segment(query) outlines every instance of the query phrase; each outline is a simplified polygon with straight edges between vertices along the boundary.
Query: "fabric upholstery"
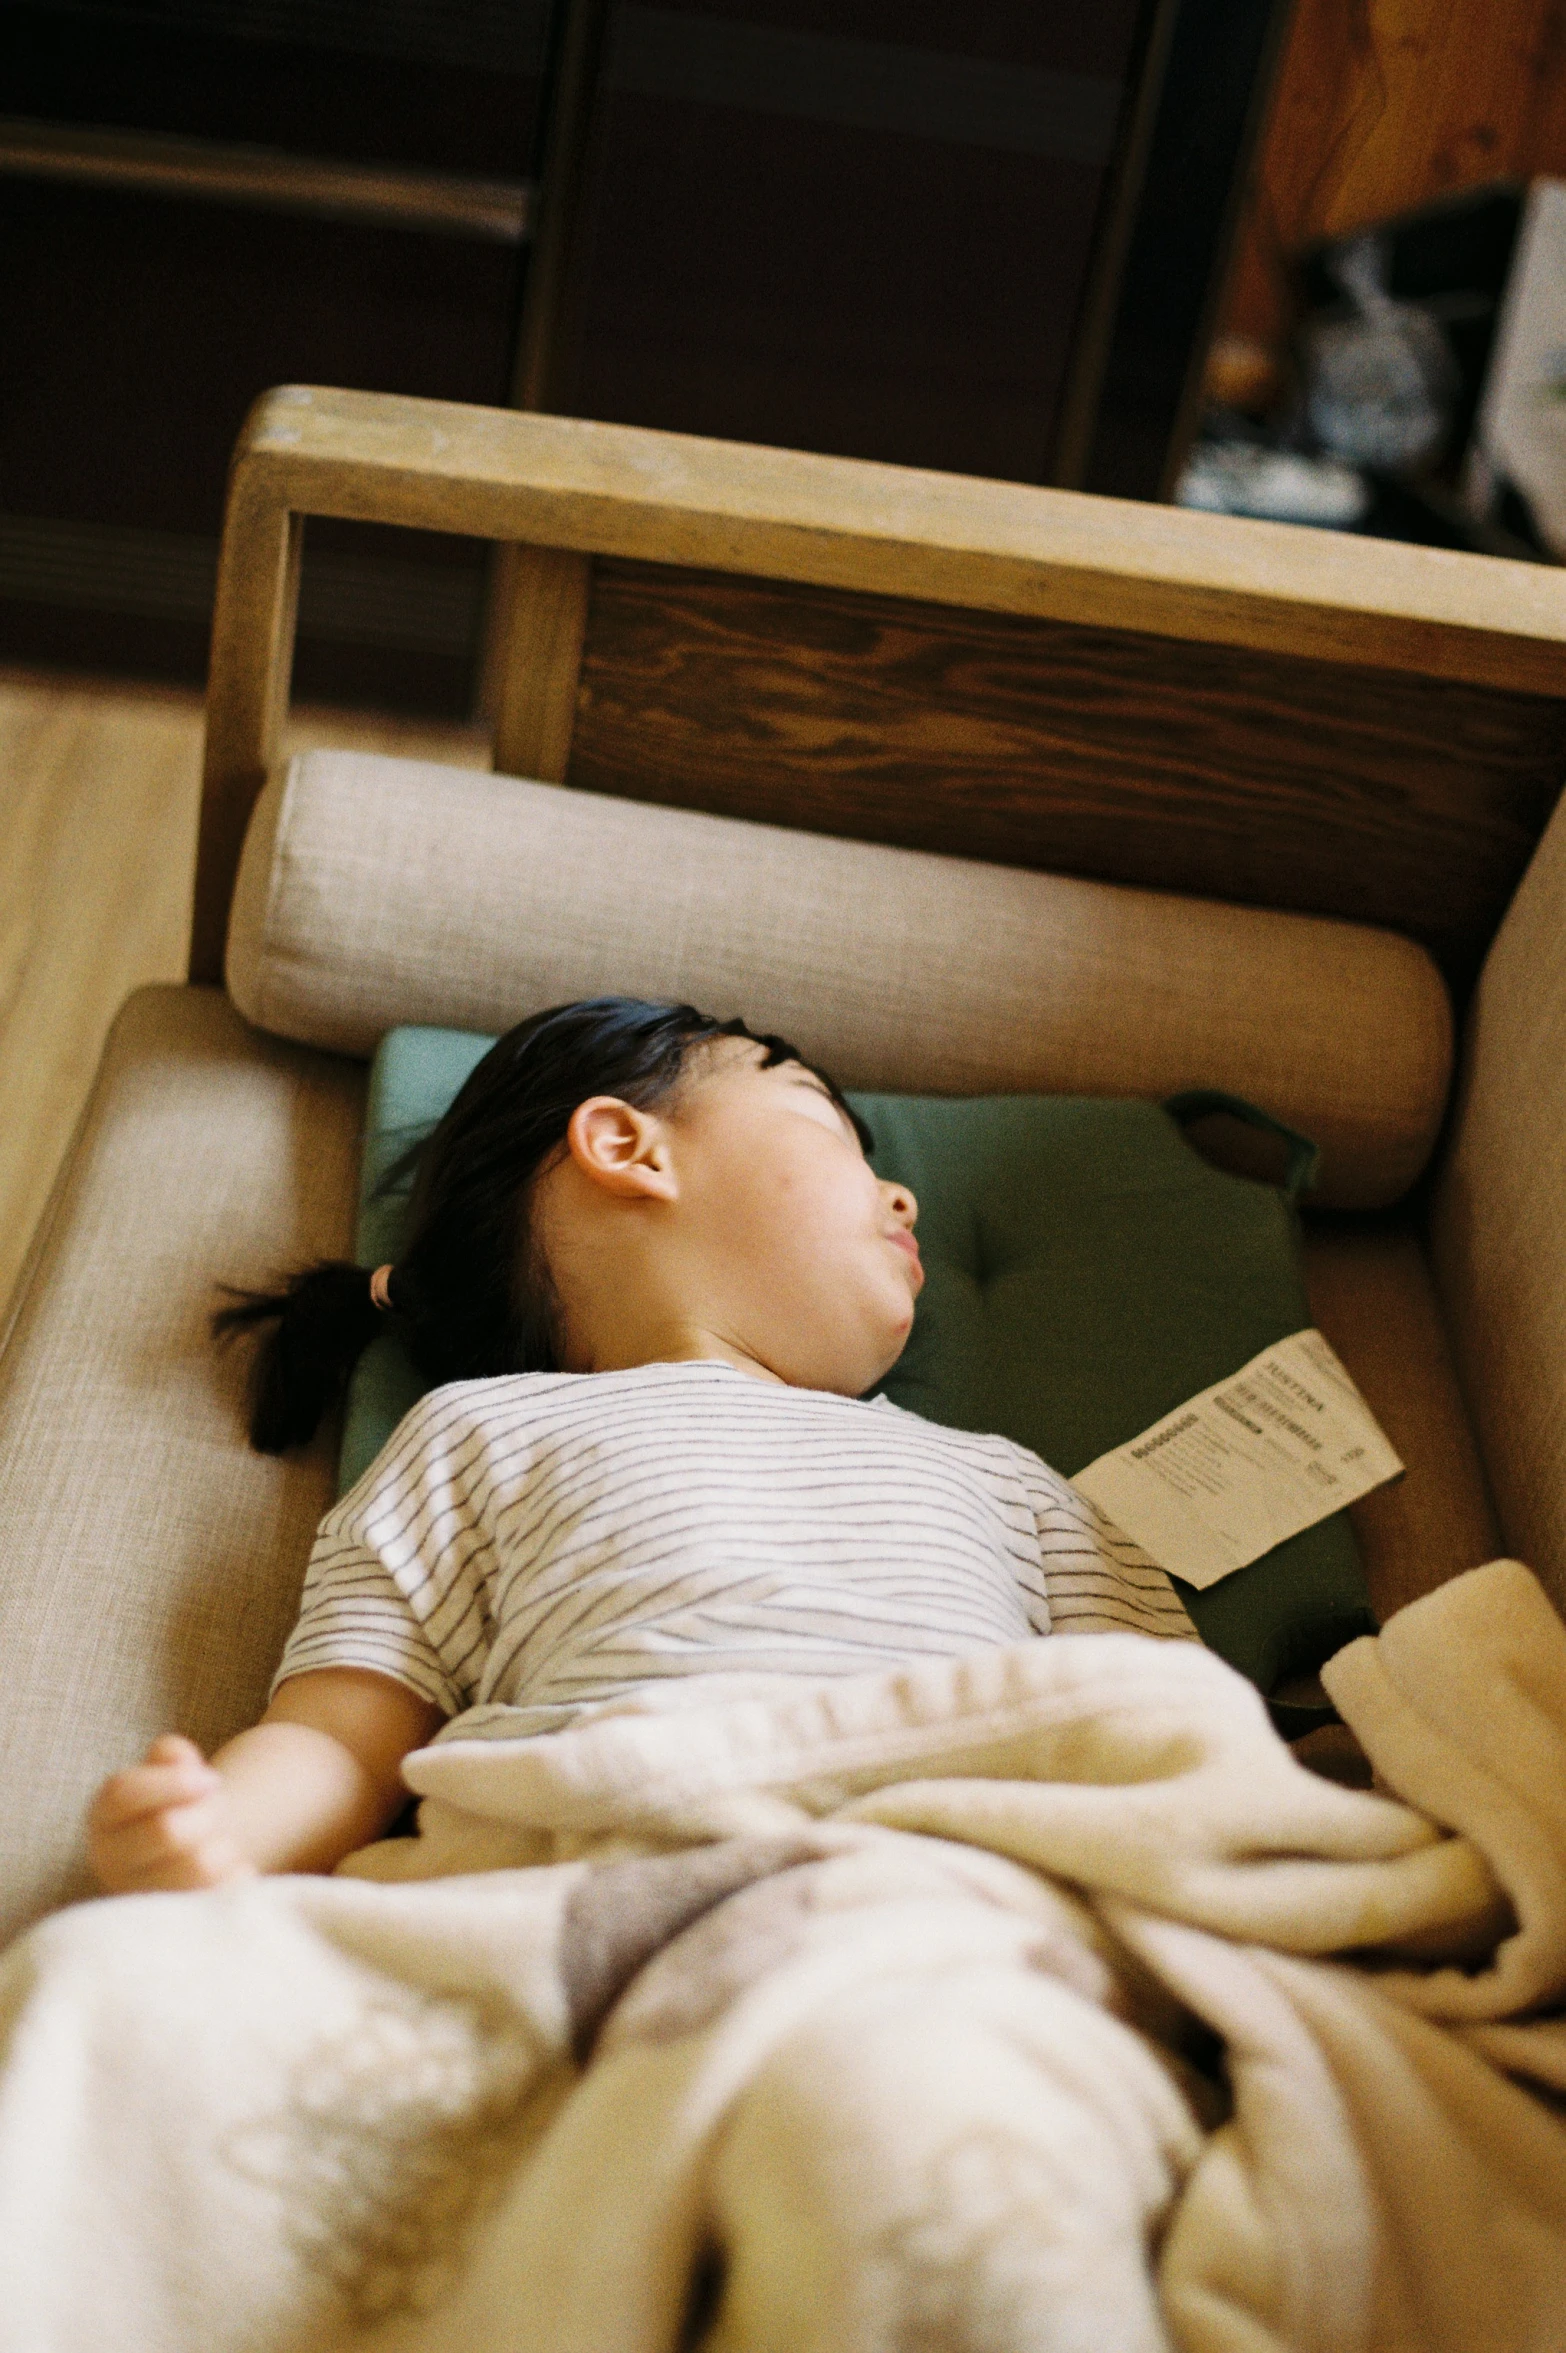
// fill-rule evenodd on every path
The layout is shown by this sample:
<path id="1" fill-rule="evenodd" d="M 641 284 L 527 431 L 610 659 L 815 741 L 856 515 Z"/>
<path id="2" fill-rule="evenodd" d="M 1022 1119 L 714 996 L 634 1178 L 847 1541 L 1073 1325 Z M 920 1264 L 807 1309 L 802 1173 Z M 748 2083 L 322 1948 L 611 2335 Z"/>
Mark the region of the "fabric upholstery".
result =
<path id="1" fill-rule="evenodd" d="M 255 1036 L 218 991 L 161 987 L 140 991 L 122 1011 L 0 1368 L 0 1654 L 6 1662 L 6 1702 L 0 1717 L 0 1937 L 49 1905 L 86 1890 L 79 1844 L 82 1805 L 99 1780 L 169 1728 L 213 1745 L 256 1716 L 293 1615 L 310 1540 L 334 1483 L 329 1441 L 288 1462 L 255 1456 L 243 1435 L 243 1354 L 216 1354 L 206 1324 L 220 1278 L 253 1282 L 304 1257 L 346 1251 L 351 1241 L 364 1072 L 356 1065 Z"/>
<path id="2" fill-rule="evenodd" d="M 285 1463 L 254 1456 L 243 1439 L 243 1365 L 210 1349 L 204 1323 L 217 1279 L 246 1279 L 351 1245 L 364 1074 L 356 1065 L 257 1036 L 215 991 L 159 988 L 138 993 L 121 1015 L 0 1370 L 0 1625 L 9 1694 L 0 1722 L 0 1936 L 87 1888 L 80 1851 L 81 1809 L 97 1782 L 162 1729 L 182 1729 L 209 1747 L 255 1716 L 291 1623 L 311 1535 L 334 1485 L 330 1442 Z M 1354 1508 L 1373 1598 L 1382 1610 L 1490 1552 L 1486 1502 L 1420 1255 L 1411 1241 L 1317 1234 L 1307 1244 L 1313 1308 L 1410 1466 L 1405 1484 Z"/>
<path id="3" fill-rule="evenodd" d="M 270 783 L 253 819 L 230 929 L 228 980 L 236 1004 L 263 1029 L 363 1056 L 400 1022 L 494 1031 L 549 1003 L 604 990 L 684 998 L 783 1032 L 850 1086 L 889 1091 L 978 1094 L 1005 1090 L 1160 1097 L 1197 1084 L 1224 1088 L 1258 1102 L 1323 1145 L 1322 1200 L 1351 1207 L 1395 1200 L 1424 1166 L 1446 1102 L 1451 1046 L 1448 1000 L 1431 960 L 1407 940 L 1343 923 L 1187 899 L 635 804 L 490 775 L 368 755 L 311 752 Z"/>
<path id="4" fill-rule="evenodd" d="M 1534 1567 L 1558 1606 L 1566 1610 L 1566 804 L 1562 800 L 1490 950 L 1468 1018 L 1453 1133 L 1436 1193 L 1432 1228 L 1435 1264 L 1507 1545 Z"/>
<path id="5" fill-rule="evenodd" d="M 1502 1548 L 1484 1473 L 1460 1390 L 1427 1255 L 1408 1226 L 1306 1223 L 1305 1272 L 1312 1316 L 1347 1366 L 1407 1469 L 1404 1479 L 1375 1491 L 1350 1508 L 1373 1608 L 1380 1621 L 1454 1576 L 1494 1558 Z"/>

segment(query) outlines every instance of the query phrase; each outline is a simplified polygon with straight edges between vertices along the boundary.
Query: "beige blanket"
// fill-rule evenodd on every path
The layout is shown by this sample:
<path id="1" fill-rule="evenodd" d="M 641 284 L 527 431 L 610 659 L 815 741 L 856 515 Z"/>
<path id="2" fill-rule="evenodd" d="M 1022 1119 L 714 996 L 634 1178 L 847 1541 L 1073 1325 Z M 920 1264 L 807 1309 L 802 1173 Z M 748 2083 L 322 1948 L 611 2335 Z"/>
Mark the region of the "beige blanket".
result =
<path id="1" fill-rule="evenodd" d="M 423 1831 L 355 1857 L 350 1875 L 85 1905 L 38 1928 L 0 1962 L 0 2346 L 23 2353 L 675 2353 L 1435 2353 L 1560 2353 L 1566 2320 L 1566 1633 L 1526 1570 L 1501 1562 L 1446 1587 L 1334 1661 L 1326 1681 L 1394 1797 L 1340 1789 L 1297 1766 L 1246 1685 L 1205 1652 L 1123 1636 L 1061 1638 L 877 1677 L 728 1694 L 720 1704 L 608 1716 L 547 1741 L 444 1743 L 409 1760 Z"/>

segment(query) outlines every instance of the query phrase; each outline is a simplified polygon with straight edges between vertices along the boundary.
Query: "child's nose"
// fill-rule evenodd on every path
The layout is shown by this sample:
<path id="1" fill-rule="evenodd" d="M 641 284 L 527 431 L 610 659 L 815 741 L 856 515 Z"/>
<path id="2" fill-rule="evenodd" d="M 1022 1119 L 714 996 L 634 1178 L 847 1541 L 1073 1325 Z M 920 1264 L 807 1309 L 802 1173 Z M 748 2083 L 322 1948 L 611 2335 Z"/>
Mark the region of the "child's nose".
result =
<path id="1" fill-rule="evenodd" d="M 916 1198 L 909 1187 L 885 1180 L 883 1186 L 889 1206 L 896 1217 L 908 1228 L 912 1228 L 917 1219 L 918 1207 Z"/>

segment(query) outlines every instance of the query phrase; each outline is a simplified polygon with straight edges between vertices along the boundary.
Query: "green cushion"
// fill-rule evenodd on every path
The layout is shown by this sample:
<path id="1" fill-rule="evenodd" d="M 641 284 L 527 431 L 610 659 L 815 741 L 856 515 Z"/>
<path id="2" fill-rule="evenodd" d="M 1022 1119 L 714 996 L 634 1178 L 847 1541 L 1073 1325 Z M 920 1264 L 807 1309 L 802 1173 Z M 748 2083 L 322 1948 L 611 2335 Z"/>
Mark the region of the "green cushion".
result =
<path id="1" fill-rule="evenodd" d="M 882 1386 L 894 1402 L 949 1426 L 1004 1433 L 1070 1475 L 1308 1321 L 1294 1210 L 1277 1189 L 1214 1169 L 1190 1147 L 1169 1111 L 1138 1101 L 1029 1096 L 965 1099 L 857 1095 L 852 1099 L 875 1133 L 877 1171 L 910 1185 L 920 1200 L 918 1230 L 927 1277 L 908 1350 Z M 1356 1543 L 1340 1513 L 1204 1592 L 1180 1589 L 1206 1641 L 1266 1692 L 1373 1626 Z M 372 1068 L 358 1254 L 367 1266 L 396 1256 L 403 1201 L 376 1190 L 399 1154 L 428 1130 L 492 1041 L 465 1033 L 403 1027 L 385 1038 Z M 365 1469 L 422 1386 L 398 1343 L 386 1337 L 368 1350 L 351 1387 L 341 1463 L 345 1486 Z"/>
<path id="2" fill-rule="evenodd" d="M 429 1132 L 494 1041 L 492 1037 L 431 1027 L 404 1026 L 387 1033 L 373 1059 L 368 1091 L 356 1245 L 357 1260 L 370 1268 L 394 1260 L 399 1253 L 408 1185 L 383 1192 L 383 1181 L 405 1152 Z M 339 1493 L 345 1493 L 360 1477 L 426 1386 L 399 1342 L 389 1336 L 375 1341 L 362 1357 L 349 1385 L 339 1463 Z"/>

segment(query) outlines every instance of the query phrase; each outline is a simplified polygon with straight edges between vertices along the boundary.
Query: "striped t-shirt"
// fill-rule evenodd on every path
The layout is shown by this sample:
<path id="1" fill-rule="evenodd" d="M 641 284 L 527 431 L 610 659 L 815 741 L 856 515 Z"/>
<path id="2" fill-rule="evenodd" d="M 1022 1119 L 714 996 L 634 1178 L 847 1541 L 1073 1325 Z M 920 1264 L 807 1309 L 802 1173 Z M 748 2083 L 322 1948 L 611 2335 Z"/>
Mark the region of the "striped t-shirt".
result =
<path id="1" fill-rule="evenodd" d="M 378 1670 L 424 1696 L 472 1732 L 558 1730 L 580 1710 L 673 1676 L 848 1675 L 1047 1633 L 1122 1630 L 1195 1639 L 1195 1630 L 1164 1572 L 1033 1453 L 1003 1438 L 951 1430 L 891 1405 L 776 1384 L 706 1359 L 594 1375 L 526 1374 L 455 1383 L 428 1393 L 406 1417 L 377 1461 L 323 1521 L 307 1572 L 300 1614 L 276 1678 L 342 1665 Z"/>

